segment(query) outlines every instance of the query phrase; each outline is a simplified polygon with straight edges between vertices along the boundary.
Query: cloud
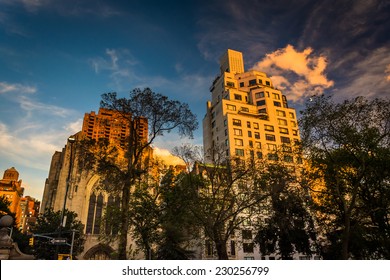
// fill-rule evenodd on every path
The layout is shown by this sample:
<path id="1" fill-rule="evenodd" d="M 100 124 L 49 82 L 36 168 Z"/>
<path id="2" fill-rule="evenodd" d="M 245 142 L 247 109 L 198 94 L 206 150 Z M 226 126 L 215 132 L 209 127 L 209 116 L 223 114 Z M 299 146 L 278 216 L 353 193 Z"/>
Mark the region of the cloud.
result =
<path id="1" fill-rule="evenodd" d="M 37 90 L 36 88 L 31 86 L 26 86 L 21 84 L 15 83 L 17 84 L 12 84 L 5 82 L 0 82 L 0 94 L 9 93 L 9 92 L 26 93 L 31 94 L 36 92 Z"/>
<path id="2" fill-rule="evenodd" d="M 174 165 L 172 166 L 179 165 L 184 165 L 184 161 L 181 159 L 171 154 L 169 150 L 156 147 L 154 147 L 153 150 L 154 156 L 158 159 L 162 161 L 167 165 Z"/>
<path id="3" fill-rule="evenodd" d="M 343 76 L 343 80 L 337 89 L 337 93 L 345 97 L 352 98 L 357 96 L 376 97 L 381 97 L 385 98 L 389 96 L 390 66 L 390 56 L 388 55 L 390 51 L 390 47 L 381 47 L 371 52 L 364 57 L 360 57 L 355 63 L 345 63 L 343 67 L 349 69 Z"/>
<path id="4" fill-rule="evenodd" d="M 327 65 L 326 57 L 313 55 L 313 49 L 307 48 L 302 51 L 298 51 L 291 45 L 287 45 L 285 48 L 279 49 L 272 53 L 266 55 L 265 58 L 258 62 L 253 67 L 253 69 L 265 72 L 270 76 L 275 87 L 285 90 L 285 94 L 287 94 L 289 99 L 293 101 L 299 101 L 307 95 L 322 93 L 324 89 L 334 86 L 334 82 L 328 79 L 324 73 L 326 69 Z"/>
<path id="5" fill-rule="evenodd" d="M 0 82 L 0 97 L 2 106 L 0 126 L 0 157 L 13 166 L 23 166 L 40 170 L 47 170 L 50 165 L 51 157 L 55 150 L 61 149 L 64 144 L 64 139 L 78 131 L 81 130 L 81 120 L 71 118 L 75 115 L 78 115 L 74 110 L 50 104 L 45 103 L 35 100 L 31 94 L 38 92 L 37 88 L 23 85 L 19 83 L 12 84 L 7 82 Z M 17 110 L 17 114 L 12 113 Z"/>
<path id="6" fill-rule="evenodd" d="M 388 64 L 385 71 L 386 76 L 386 80 L 389 81 L 390 81 L 390 64 Z"/>
<path id="7" fill-rule="evenodd" d="M 26 11 L 32 13 L 36 13 L 43 10 L 50 11 L 53 13 L 56 13 L 62 16 L 81 16 L 90 15 L 98 17 L 105 18 L 116 16 L 123 13 L 118 9 L 109 4 L 103 2 L 105 1 L 87 0 L 80 1 L 78 0 L 56 1 L 48 0 L 0 0 L 0 4 L 11 5 L 19 5 L 24 7 Z"/>

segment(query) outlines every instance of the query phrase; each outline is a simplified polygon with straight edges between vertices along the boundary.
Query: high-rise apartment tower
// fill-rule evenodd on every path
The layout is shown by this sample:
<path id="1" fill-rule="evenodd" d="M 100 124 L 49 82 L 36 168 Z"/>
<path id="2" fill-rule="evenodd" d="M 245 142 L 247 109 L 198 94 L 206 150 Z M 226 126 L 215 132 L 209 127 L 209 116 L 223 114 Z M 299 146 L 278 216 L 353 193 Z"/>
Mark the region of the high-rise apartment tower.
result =
<path id="1" fill-rule="evenodd" d="M 211 161 L 216 149 L 227 157 L 262 158 L 271 160 L 276 158 L 278 149 L 289 150 L 294 141 L 299 140 L 299 134 L 295 109 L 289 108 L 286 96 L 281 91 L 274 87 L 271 80 L 265 73 L 254 70 L 244 71 L 243 53 L 229 49 L 220 59 L 220 73 L 215 79 L 210 88 L 212 100 L 207 102 L 207 112 L 203 121 L 203 141 L 206 157 Z M 284 161 L 294 161 L 292 156 L 284 153 Z"/>

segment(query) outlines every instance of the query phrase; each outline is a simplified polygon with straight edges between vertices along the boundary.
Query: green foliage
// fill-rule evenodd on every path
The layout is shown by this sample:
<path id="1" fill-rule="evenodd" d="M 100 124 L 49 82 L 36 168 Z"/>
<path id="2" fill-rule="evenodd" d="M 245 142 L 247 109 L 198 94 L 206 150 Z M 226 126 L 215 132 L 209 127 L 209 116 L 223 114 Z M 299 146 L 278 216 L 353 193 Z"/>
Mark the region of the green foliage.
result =
<path id="1" fill-rule="evenodd" d="M 390 258 L 389 242 L 390 232 L 389 222 L 390 196 L 389 188 L 390 176 L 390 101 L 378 99 L 369 100 L 361 97 L 335 104 L 331 97 L 319 96 L 311 99 L 302 115 L 301 121 L 303 146 L 310 164 L 309 177 L 322 180 L 322 187 L 312 186 L 313 192 L 317 206 L 319 225 L 326 240 L 323 245 L 323 255 L 327 258 L 352 258 L 361 259 Z"/>
<path id="2" fill-rule="evenodd" d="M 81 146 L 81 156 L 84 160 L 80 166 L 85 169 L 91 169 L 101 177 L 100 189 L 108 193 L 113 193 L 120 196 L 121 200 L 118 213 L 118 238 L 119 242 L 118 251 L 118 259 L 127 259 L 127 239 L 129 230 L 133 229 L 138 242 L 144 248 L 144 252 L 148 255 L 151 249 L 149 245 L 154 243 L 154 234 L 156 226 L 155 199 L 148 194 L 148 183 L 141 187 L 137 187 L 145 183 L 149 166 L 148 157 L 150 146 L 156 138 L 172 131 L 177 130 L 180 136 L 193 137 L 193 131 L 197 129 L 198 125 L 196 117 L 190 110 L 188 104 L 182 103 L 178 101 L 170 100 L 166 96 L 153 92 L 150 88 L 140 89 L 136 88 L 131 91 L 128 98 L 119 98 L 116 93 L 107 93 L 102 95 L 101 107 L 115 111 L 127 123 L 130 130 L 129 135 L 121 145 L 113 145 L 106 140 L 92 141 Z M 141 139 L 138 132 L 146 118 L 149 134 L 147 139 Z"/>
<path id="3" fill-rule="evenodd" d="M 298 252 L 309 256 L 313 253 L 312 249 L 316 242 L 316 237 L 313 218 L 310 212 L 310 201 L 308 193 L 301 182 L 299 171 L 303 166 L 296 165 L 294 166 L 281 160 L 269 161 L 265 163 L 265 167 L 259 176 L 263 191 L 269 194 L 268 202 L 260 206 L 259 212 L 267 213 L 267 217 L 258 221 L 258 231 L 254 241 L 260 245 L 260 252 L 264 255 L 276 254 L 281 256 L 282 259 L 291 259 L 294 253 Z M 278 159 L 283 159 L 283 153 L 281 150 L 278 155 Z"/>
<path id="4" fill-rule="evenodd" d="M 73 252 L 75 256 L 82 252 L 85 240 L 83 233 L 84 226 L 77 218 L 77 214 L 71 211 L 65 210 L 65 216 L 67 217 L 66 224 L 61 230 L 61 237 L 66 238 L 68 244 L 71 244 L 72 236 L 72 230 L 75 230 L 75 236 Z M 59 228 L 61 217 L 61 211 L 54 212 L 52 209 L 47 209 L 44 214 L 38 217 L 36 224 L 32 230 L 33 234 L 46 236 L 54 238 L 59 236 Z M 69 254 L 70 250 L 70 245 L 53 245 L 48 238 L 36 236 L 34 242 L 34 254 L 37 259 L 57 259 L 57 254 Z"/>

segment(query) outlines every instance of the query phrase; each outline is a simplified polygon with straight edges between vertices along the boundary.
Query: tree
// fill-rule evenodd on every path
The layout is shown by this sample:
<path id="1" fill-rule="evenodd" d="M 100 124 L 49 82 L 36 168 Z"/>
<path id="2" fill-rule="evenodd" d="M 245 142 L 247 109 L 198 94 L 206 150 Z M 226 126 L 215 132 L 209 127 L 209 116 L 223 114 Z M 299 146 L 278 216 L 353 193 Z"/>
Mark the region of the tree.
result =
<path id="1" fill-rule="evenodd" d="M 16 217 L 15 213 L 11 212 L 10 209 L 11 202 L 4 196 L 0 196 L 0 218 L 6 215 L 10 215 L 13 219 L 12 230 L 12 237 L 11 235 L 12 240 L 18 244 L 18 247 L 22 252 L 27 254 L 31 254 L 31 248 L 29 245 L 29 237 L 25 234 L 22 233 L 17 224 Z"/>
<path id="2" fill-rule="evenodd" d="M 265 219 L 259 221 L 258 226 L 258 231 L 255 238 L 255 242 L 259 244 L 260 252 L 265 256 L 276 252 L 283 259 L 292 259 L 294 253 L 299 252 L 309 256 L 312 254 L 316 244 L 316 236 L 314 227 L 314 223 L 310 209 L 311 201 L 307 190 L 301 180 L 300 171 L 301 165 L 287 163 L 281 160 L 284 153 L 281 154 L 276 161 L 267 161 L 265 170 L 260 176 L 264 191 L 270 194 L 268 202 L 261 205 L 260 213 L 267 213 Z"/>
<path id="3" fill-rule="evenodd" d="M 198 237 L 198 227 L 194 220 L 191 210 L 188 206 L 191 202 L 191 190 L 182 182 L 188 177 L 188 172 L 182 172 L 178 174 L 171 168 L 166 174 L 161 181 L 160 190 L 160 227 L 161 231 L 159 237 L 157 256 L 158 259 L 178 260 L 184 260 L 192 258 L 194 253 L 191 249 L 191 242 Z"/>
<path id="4" fill-rule="evenodd" d="M 130 92 L 129 98 L 118 98 L 116 93 L 107 93 L 102 95 L 101 107 L 112 110 L 119 113 L 120 117 L 128 123 L 130 128 L 130 133 L 123 146 L 113 145 L 107 141 L 100 141 L 91 145 L 84 145 L 84 153 L 82 157 L 85 159 L 83 163 L 88 163 L 93 166 L 93 170 L 102 177 L 101 188 L 106 192 L 118 194 L 121 199 L 119 207 L 119 217 L 118 221 L 119 227 L 118 239 L 119 237 L 118 256 L 119 259 L 126 259 L 127 239 L 131 222 L 129 214 L 130 212 L 132 191 L 136 185 L 148 171 L 147 157 L 150 153 L 151 145 L 158 136 L 161 136 L 174 130 L 178 130 L 179 136 L 184 136 L 193 137 L 193 131 L 199 126 L 195 116 L 190 110 L 187 104 L 170 100 L 165 96 L 154 92 L 148 88 L 143 89 L 145 90 L 135 89 Z M 147 139 L 141 137 L 139 132 L 144 124 L 147 120 L 149 136 Z M 109 185 L 104 183 L 109 181 Z"/>
<path id="5" fill-rule="evenodd" d="M 250 220 L 254 217 L 256 206 L 268 196 L 262 193 L 258 180 L 258 173 L 261 168 L 261 162 L 247 161 L 237 158 L 230 159 L 224 156 L 224 152 L 217 148 L 207 152 L 213 159 L 212 163 L 196 162 L 193 172 L 187 175 L 186 179 L 180 182 L 189 189 L 191 193 L 188 205 L 197 224 L 201 227 L 206 238 L 214 243 L 217 253 L 219 259 L 228 259 L 227 243 L 234 233 L 242 228 L 244 222 Z M 187 146 L 182 149 L 175 149 L 182 152 L 178 154 L 185 154 L 190 158 L 188 151 L 184 153 L 183 149 L 189 150 Z M 196 150 L 193 155 L 197 154 Z"/>
<path id="6" fill-rule="evenodd" d="M 49 238 L 54 238 L 58 236 L 58 225 L 60 224 L 61 216 L 61 211 L 54 212 L 52 209 L 47 209 L 44 213 L 38 217 L 35 225 L 32 230 L 33 234 L 37 236 L 34 237 L 34 254 L 37 259 L 56 259 L 58 253 L 63 254 L 69 254 L 71 247 L 68 245 L 54 245 L 51 243 Z M 84 226 L 77 218 L 77 214 L 71 211 L 65 210 L 64 216 L 66 217 L 66 225 L 62 228 L 61 237 L 66 239 L 68 244 L 71 244 L 73 231 L 75 230 L 73 252 L 74 256 L 76 256 L 83 251 L 85 239 L 83 233 Z"/>
<path id="7" fill-rule="evenodd" d="M 369 99 L 361 97 L 337 103 L 329 96 L 322 95 L 311 98 L 302 114 L 300 122 L 302 130 L 302 141 L 304 150 L 310 166 L 308 170 L 308 179 L 314 183 L 311 187 L 319 214 L 318 218 L 323 234 L 327 239 L 323 247 L 323 253 L 325 258 L 340 258 L 344 259 L 353 258 L 363 259 L 368 258 L 390 258 L 390 241 L 389 211 L 390 194 L 389 190 L 390 178 L 390 101 L 386 99 Z"/>

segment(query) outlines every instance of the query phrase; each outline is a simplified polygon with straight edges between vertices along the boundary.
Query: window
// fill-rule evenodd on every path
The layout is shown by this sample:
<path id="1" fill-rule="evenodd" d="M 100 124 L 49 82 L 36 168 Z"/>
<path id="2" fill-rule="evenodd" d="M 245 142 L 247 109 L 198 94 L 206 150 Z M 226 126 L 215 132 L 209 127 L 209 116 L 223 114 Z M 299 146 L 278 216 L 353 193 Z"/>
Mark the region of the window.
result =
<path id="1" fill-rule="evenodd" d="M 268 81 L 266 81 L 266 85 L 269 86 L 270 86 L 270 82 Z"/>
<path id="2" fill-rule="evenodd" d="M 247 121 L 247 128 L 251 128 L 251 124 L 250 121 Z"/>
<path id="3" fill-rule="evenodd" d="M 252 148 L 253 148 L 253 141 L 251 140 L 249 140 L 249 147 Z"/>
<path id="4" fill-rule="evenodd" d="M 287 162 L 291 162 L 289 163 L 293 162 L 293 157 L 290 155 L 284 155 L 284 161 Z"/>
<path id="5" fill-rule="evenodd" d="M 291 143 L 290 138 L 282 136 L 279 138 L 281 138 L 281 142 L 285 144 L 290 144 Z"/>
<path id="6" fill-rule="evenodd" d="M 259 84 L 263 84 L 262 80 L 260 79 L 258 80 Z"/>
<path id="7" fill-rule="evenodd" d="M 227 104 L 227 109 L 230 110 L 235 111 L 236 110 L 236 106 L 229 104 Z"/>
<path id="8" fill-rule="evenodd" d="M 240 87 L 244 87 L 244 82 L 240 82 Z"/>
<path id="9" fill-rule="evenodd" d="M 271 141 L 276 141 L 276 139 L 275 135 L 267 134 L 266 135 L 266 140 Z"/>
<path id="10" fill-rule="evenodd" d="M 208 256 L 212 256 L 213 254 L 213 242 L 210 240 L 206 240 L 205 247 L 206 251 L 206 255 Z"/>
<path id="11" fill-rule="evenodd" d="M 235 152 L 236 156 L 244 156 L 244 150 L 242 149 L 235 149 Z"/>
<path id="12" fill-rule="evenodd" d="M 215 121 L 213 121 L 212 124 L 212 128 L 216 127 L 215 126 Z"/>
<path id="13" fill-rule="evenodd" d="M 256 102 L 257 107 L 258 106 L 262 106 L 266 104 L 266 101 L 264 100 L 260 100 Z"/>
<path id="14" fill-rule="evenodd" d="M 245 112 L 249 112 L 249 109 L 246 107 L 241 107 L 241 111 Z"/>
<path id="15" fill-rule="evenodd" d="M 253 124 L 254 129 L 259 129 L 259 124 L 255 122 Z"/>
<path id="16" fill-rule="evenodd" d="M 291 146 L 285 145 L 283 145 L 282 148 L 283 151 L 286 152 L 292 152 L 292 150 Z"/>
<path id="17" fill-rule="evenodd" d="M 248 131 L 248 137 L 252 137 L 252 132 L 250 131 Z"/>
<path id="18" fill-rule="evenodd" d="M 234 99 L 236 100 L 240 100 L 241 101 L 242 100 L 242 96 L 239 94 L 234 94 Z"/>
<path id="19" fill-rule="evenodd" d="M 235 145 L 238 146 L 243 146 L 243 141 L 244 140 L 240 139 L 235 138 L 234 141 L 235 139 Z"/>
<path id="20" fill-rule="evenodd" d="M 263 157 L 262 152 L 258 152 L 260 151 L 256 152 L 257 156 L 258 159 L 262 159 Z"/>
<path id="21" fill-rule="evenodd" d="M 278 119 L 278 124 L 281 125 L 287 126 L 287 120 L 283 119 Z"/>
<path id="22" fill-rule="evenodd" d="M 242 239 L 252 239 L 252 231 L 250 230 L 242 230 Z"/>
<path id="23" fill-rule="evenodd" d="M 102 215 L 103 209 L 103 197 L 100 193 L 97 197 L 95 194 L 91 194 L 89 203 L 87 220 L 86 233 L 99 234 L 100 232 L 100 223 Z"/>
<path id="24" fill-rule="evenodd" d="M 230 253 L 233 257 L 234 256 L 236 255 L 235 242 L 234 240 L 231 240 L 230 245 Z"/>
<path id="25" fill-rule="evenodd" d="M 244 253 L 253 253 L 254 251 L 254 243 L 243 243 L 243 249 Z"/>
<path id="26" fill-rule="evenodd" d="M 234 135 L 241 136 L 242 136 L 242 131 L 243 130 L 239 129 L 234 128 Z"/>
<path id="27" fill-rule="evenodd" d="M 294 113 L 290 112 L 289 113 L 289 117 L 291 118 L 295 118 Z"/>
<path id="28" fill-rule="evenodd" d="M 276 160 L 274 161 L 278 160 L 278 158 L 277 154 L 269 153 L 268 156 L 268 160 Z"/>
<path id="29" fill-rule="evenodd" d="M 265 130 L 268 131 L 272 131 L 273 133 L 274 129 L 274 126 L 270 125 L 264 125 Z"/>
<path id="30" fill-rule="evenodd" d="M 251 79 L 253 80 L 249 80 L 249 86 L 257 85 L 256 84 L 256 79 Z"/>
<path id="31" fill-rule="evenodd" d="M 227 125 L 227 121 L 228 120 L 224 119 L 224 124 L 225 128 Z"/>
<path id="32" fill-rule="evenodd" d="M 235 86 L 234 82 L 228 81 L 226 82 L 226 86 L 231 87 L 235 87 Z"/>
<path id="33" fill-rule="evenodd" d="M 274 106 L 279 107 L 281 107 L 281 103 L 277 101 L 275 101 L 273 102 Z"/>
<path id="34" fill-rule="evenodd" d="M 277 114 L 277 116 L 284 117 L 286 116 L 286 113 L 285 112 L 280 110 L 276 110 Z"/>
<path id="35" fill-rule="evenodd" d="M 225 139 L 225 146 L 228 146 L 229 143 L 228 139 Z"/>
<path id="36" fill-rule="evenodd" d="M 283 134 L 289 134 L 289 132 L 287 128 L 279 128 L 280 133 Z"/>
<path id="37" fill-rule="evenodd" d="M 264 96 L 264 92 L 259 92 L 255 94 L 255 98 L 257 99 L 265 97 Z"/>
<path id="38" fill-rule="evenodd" d="M 233 119 L 233 125 L 236 126 L 241 126 L 241 120 L 237 119 Z"/>
<path id="39" fill-rule="evenodd" d="M 292 130 L 292 134 L 295 136 L 298 136 L 298 131 L 296 130 Z"/>
<path id="40" fill-rule="evenodd" d="M 276 93 L 272 93 L 273 98 L 279 100 L 280 100 L 280 95 Z"/>
<path id="41" fill-rule="evenodd" d="M 256 139 L 260 139 L 260 133 L 258 132 L 254 132 L 254 136 Z"/>
<path id="42" fill-rule="evenodd" d="M 224 132 L 225 136 L 229 135 L 228 134 L 227 130 L 226 128 Z"/>
<path id="43" fill-rule="evenodd" d="M 274 144 L 267 143 L 267 149 L 271 151 L 275 151 L 276 149 L 276 145 Z"/>
<path id="44" fill-rule="evenodd" d="M 291 125 L 292 127 L 296 127 L 297 125 L 295 121 L 291 121 Z"/>

